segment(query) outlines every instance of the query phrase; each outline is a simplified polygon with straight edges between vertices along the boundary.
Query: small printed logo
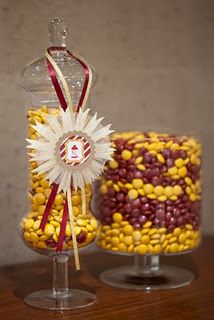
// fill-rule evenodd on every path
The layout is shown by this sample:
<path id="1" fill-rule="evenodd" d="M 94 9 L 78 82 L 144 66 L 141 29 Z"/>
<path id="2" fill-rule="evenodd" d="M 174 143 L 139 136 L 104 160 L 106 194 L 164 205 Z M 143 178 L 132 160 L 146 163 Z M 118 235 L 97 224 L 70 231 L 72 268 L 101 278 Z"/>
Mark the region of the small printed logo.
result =
<path id="1" fill-rule="evenodd" d="M 66 157 L 67 162 L 81 162 L 84 157 L 84 146 L 82 141 L 80 140 L 68 140 L 66 143 Z"/>
<path id="2" fill-rule="evenodd" d="M 85 138 L 78 135 L 74 135 L 76 136 L 71 136 L 67 137 L 61 145 L 60 148 L 60 155 L 62 160 L 67 164 L 72 165 L 76 165 L 81 164 L 85 161 L 87 160 L 90 155 L 91 151 L 91 148 L 89 143 Z"/>

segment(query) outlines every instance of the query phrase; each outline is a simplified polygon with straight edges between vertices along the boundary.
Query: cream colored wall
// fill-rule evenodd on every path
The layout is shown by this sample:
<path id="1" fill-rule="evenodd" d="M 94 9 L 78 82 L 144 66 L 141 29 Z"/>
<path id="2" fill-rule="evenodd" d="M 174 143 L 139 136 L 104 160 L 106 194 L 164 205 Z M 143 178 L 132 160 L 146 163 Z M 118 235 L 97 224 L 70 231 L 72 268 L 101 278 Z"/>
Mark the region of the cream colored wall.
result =
<path id="1" fill-rule="evenodd" d="M 25 247 L 19 238 L 17 230 L 18 220 L 25 211 L 25 192 L 26 170 L 24 142 L 25 128 L 24 99 L 17 83 L 17 75 L 21 67 L 29 61 L 41 55 L 48 44 L 47 23 L 52 17 L 62 17 L 70 27 L 68 47 L 76 49 L 95 66 L 99 75 L 99 82 L 94 90 L 93 105 L 101 114 L 105 114 L 108 121 L 112 121 L 114 128 L 119 130 L 151 127 L 156 128 L 171 127 L 176 130 L 188 130 L 201 132 L 204 143 L 204 205 L 203 218 L 204 232 L 214 233 L 214 198 L 213 194 L 214 174 L 213 170 L 214 130 L 213 122 L 214 118 L 214 85 L 213 81 L 214 73 L 214 1 L 206 0 L 69 0 L 0 0 L 0 31 L 1 36 L 0 67 L 0 104 L 1 163 L 0 172 L 0 215 L 0 264 L 12 263 L 25 260 L 38 259 L 37 255 Z"/>

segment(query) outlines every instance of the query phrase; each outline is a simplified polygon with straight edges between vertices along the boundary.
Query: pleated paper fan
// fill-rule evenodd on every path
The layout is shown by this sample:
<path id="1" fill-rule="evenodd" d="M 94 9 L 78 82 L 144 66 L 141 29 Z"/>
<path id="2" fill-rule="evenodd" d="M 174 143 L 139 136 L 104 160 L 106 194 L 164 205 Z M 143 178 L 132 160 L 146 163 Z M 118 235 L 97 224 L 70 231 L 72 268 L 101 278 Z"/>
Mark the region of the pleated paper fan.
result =
<path id="1" fill-rule="evenodd" d="M 62 191 L 66 193 L 72 185 L 75 190 L 83 188 L 85 184 L 91 184 L 102 172 L 105 162 L 111 159 L 111 154 L 114 152 L 108 137 L 113 131 L 109 129 L 111 125 L 103 126 L 101 124 L 103 118 L 97 118 L 97 114 L 90 116 L 89 113 L 90 109 L 84 110 L 80 109 L 79 113 L 75 113 L 68 107 L 65 112 L 60 108 L 59 116 L 51 115 L 47 116 L 47 124 L 37 123 L 31 126 L 40 134 L 40 138 L 36 140 L 26 139 L 29 143 L 28 148 L 34 150 L 32 158 L 32 161 L 37 161 L 39 165 L 34 171 L 40 174 L 46 173 L 46 177 L 51 183 L 56 182 L 59 184 L 58 192 Z"/>

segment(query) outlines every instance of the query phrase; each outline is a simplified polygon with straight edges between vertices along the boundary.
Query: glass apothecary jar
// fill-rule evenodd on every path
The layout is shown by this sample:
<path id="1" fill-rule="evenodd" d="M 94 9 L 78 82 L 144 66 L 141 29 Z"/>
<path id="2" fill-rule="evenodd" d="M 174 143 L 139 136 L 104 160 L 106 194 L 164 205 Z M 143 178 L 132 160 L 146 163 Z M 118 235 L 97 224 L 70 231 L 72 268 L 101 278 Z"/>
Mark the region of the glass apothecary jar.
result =
<path id="1" fill-rule="evenodd" d="M 35 170 L 39 164 L 39 161 L 32 161 L 33 149 L 29 149 L 29 182 L 28 186 L 29 196 L 29 205 L 27 214 L 21 220 L 21 235 L 26 245 L 33 250 L 39 253 L 53 257 L 53 289 L 34 292 L 25 297 L 25 302 L 32 306 L 45 309 L 62 310 L 84 307 L 95 302 L 95 296 L 91 293 L 79 290 L 73 290 L 68 288 L 68 258 L 73 250 L 73 242 L 70 224 L 68 219 L 65 228 L 65 235 L 63 239 L 62 249 L 57 252 L 57 244 L 59 240 L 66 195 L 62 192 L 56 195 L 49 214 L 44 229 L 41 229 L 41 221 L 51 193 L 51 186 L 49 181 L 44 174 L 38 174 Z M 59 101 L 50 77 L 47 64 L 46 57 L 44 56 L 26 66 L 21 73 L 21 85 L 26 91 L 28 110 L 27 108 L 28 138 L 32 140 L 38 140 L 39 134 L 32 126 L 38 123 L 45 124 L 48 116 L 53 115 L 57 116 L 59 113 Z M 49 23 L 50 41 L 50 50 L 52 58 L 60 69 L 68 85 L 74 106 L 77 107 L 82 91 L 85 77 L 83 69 L 80 63 L 66 52 L 66 25 L 59 19 L 54 19 Z M 86 201 L 86 214 L 82 215 L 82 200 L 80 191 L 72 192 L 71 201 L 72 203 L 76 238 L 78 248 L 86 248 L 93 243 L 97 236 L 98 230 L 98 225 L 97 221 L 90 211 L 89 205 L 92 194 L 91 186 L 85 185 Z"/>
<path id="2" fill-rule="evenodd" d="M 131 255 L 135 256 L 135 263 L 133 267 L 123 267 L 103 272 L 100 278 L 105 282 L 120 287 L 149 290 L 173 288 L 188 284 L 193 278 L 193 274 L 188 270 L 171 266 L 159 266 L 160 255 L 167 255 L 172 256 L 190 252 L 199 245 L 201 237 L 201 223 L 200 219 L 201 205 L 201 142 L 192 136 L 164 134 L 153 132 L 135 132 L 115 133 L 112 137 L 112 143 L 115 149 L 112 161 L 107 164 L 103 175 L 95 186 L 95 211 L 102 224 L 101 231 L 98 244 L 102 250 L 117 254 Z"/>

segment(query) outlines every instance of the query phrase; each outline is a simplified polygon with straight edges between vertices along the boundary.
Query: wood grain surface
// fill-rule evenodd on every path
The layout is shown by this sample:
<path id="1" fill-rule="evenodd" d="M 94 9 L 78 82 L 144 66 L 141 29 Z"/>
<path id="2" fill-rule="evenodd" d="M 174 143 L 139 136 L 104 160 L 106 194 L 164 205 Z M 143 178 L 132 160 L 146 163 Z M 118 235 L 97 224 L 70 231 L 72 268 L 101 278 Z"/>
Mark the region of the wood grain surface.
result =
<path id="1" fill-rule="evenodd" d="M 51 259 L 48 258 L 44 261 L 34 263 L 2 267 L 0 270 L 0 320 L 10 320 L 14 319 L 19 320 L 32 320 L 36 319 L 43 320 L 51 319 L 92 320 L 136 320 L 140 319 L 145 320 L 210 320 L 214 320 L 214 238 L 205 237 L 201 247 L 190 255 L 185 255 L 174 257 L 163 257 L 162 262 L 167 263 L 185 266 L 195 272 L 196 278 L 192 284 L 183 288 L 164 291 L 157 291 L 148 293 L 139 291 L 114 288 L 106 285 L 99 281 L 99 273 L 108 268 L 128 264 L 132 264 L 132 258 L 128 257 L 98 253 L 82 256 L 81 260 L 82 268 L 81 272 L 75 273 L 73 264 L 69 267 L 69 273 L 70 285 L 74 288 L 84 289 L 93 292 L 97 295 L 97 303 L 89 308 L 63 312 L 40 310 L 31 308 L 24 304 L 23 299 L 26 294 L 39 289 L 50 288 L 52 284 L 52 268 Z"/>

